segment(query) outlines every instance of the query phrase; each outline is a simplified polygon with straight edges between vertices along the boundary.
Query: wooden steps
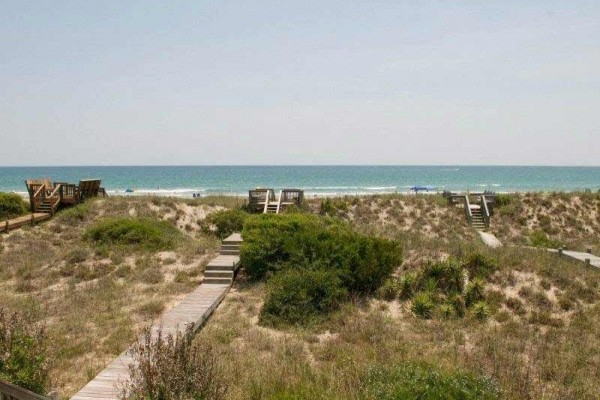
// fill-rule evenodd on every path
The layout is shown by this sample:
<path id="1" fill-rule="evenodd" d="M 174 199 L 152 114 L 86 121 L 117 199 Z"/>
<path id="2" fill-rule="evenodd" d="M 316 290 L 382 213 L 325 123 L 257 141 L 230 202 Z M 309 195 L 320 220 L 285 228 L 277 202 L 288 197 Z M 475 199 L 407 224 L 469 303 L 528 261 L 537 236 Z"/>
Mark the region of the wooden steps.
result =
<path id="1" fill-rule="evenodd" d="M 266 208 L 265 213 L 277 214 L 278 212 L 278 203 L 269 203 Z"/>
<path id="2" fill-rule="evenodd" d="M 239 267 L 239 247 L 242 242 L 240 234 L 234 234 L 223 241 L 223 245 L 229 252 L 237 249 L 238 255 L 218 255 L 207 266 L 205 272 L 205 278 L 200 286 L 177 305 L 167 312 L 151 327 L 154 334 L 161 329 L 164 336 L 182 331 L 191 323 L 195 329 L 200 328 L 224 298 L 232 284 L 236 272 Z M 126 350 L 113 361 L 91 381 L 70 399 L 75 400 L 118 400 L 118 388 L 119 382 L 128 379 L 129 375 L 128 368 L 134 361 Z"/>
<path id="3" fill-rule="evenodd" d="M 478 208 L 471 208 L 472 217 L 471 221 L 471 225 L 477 230 L 482 230 L 486 229 L 486 225 L 485 222 L 481 208 L 477 207 Z"/>
<path id="4" fill-rule="evenodd" d="M 239 266 L 240 247 L 242 242 L 241 236 L 238 234 L 234 234 L 223 240 L 221 247 L 220 255 L 207 264 L 204 273 L 203 283 L 212 284 L 232 284 L 236 272 Z"/>

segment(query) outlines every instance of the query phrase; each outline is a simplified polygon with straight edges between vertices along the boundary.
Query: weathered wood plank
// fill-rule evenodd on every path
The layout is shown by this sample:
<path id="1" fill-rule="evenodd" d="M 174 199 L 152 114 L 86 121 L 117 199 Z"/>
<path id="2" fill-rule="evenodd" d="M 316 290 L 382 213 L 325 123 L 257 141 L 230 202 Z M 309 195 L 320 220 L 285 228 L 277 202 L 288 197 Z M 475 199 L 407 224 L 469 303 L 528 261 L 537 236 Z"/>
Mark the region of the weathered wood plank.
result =
<path id="1" fill-rule="evenodd" d="M 165 335 L 174 334 L 185 329 L 189 324 L 193 324 L 195 330 L 202 325 L 221 302 L 230 288 L 230 284 L 223 284 L 203 283 L 193 292 L 189 294 L 174 307 L 165 313 L 151 328 L 152 335 L 156 335 L 159 330 Z M 112 400 L 118 398 L 119 384 L 129 377 L 128 368 L 135 360 L 125 351 L 113 361 L 90 382 L 70 399 L 75 400 Z M 240 258 L 236 255 L 218 255 L 208 265 L 239 266 Z M 241 243 L 241 238 L 239 234 L 234 234 L 225 240 Z"/>
<path id="2" fill-rule="evenodd" d="M 194 324 L 195 329 L 199 328 L 206 320 L 222 300 L 230 288 L 230 285 L 202 284 L 177 305 L 166 313 L 152 326 L 152 331 L 156 333 L 160 328 L 163 335 L 174 334 L 185 329 L 188 324 Z M 126 351 L 119 356 L 76 394 L 70 399 L 75 400 L 110 400 L 117 399 L 119 382 L 128 379 L 128 368 L 134 360 Z"/>
<path id="3" fill-rule="evenodd" d="M 15 218 L 0 222 L 0 232 L 8 231 L 22 227 L 22 226 L 40 222 L 47 220 L 51 218 L 51 214 L 45 213 L 35 213 Z"/>
<path id="4" fill-rule="evenodd" d="M 17 400 L 49 400 L 49 398 L 35 393 L 28 390 L 12 384 L 6 381 L 0 380 L 0 398 L 4 398 L 5 395 L 7 399 L 8 398 L 13 398 Z"/>

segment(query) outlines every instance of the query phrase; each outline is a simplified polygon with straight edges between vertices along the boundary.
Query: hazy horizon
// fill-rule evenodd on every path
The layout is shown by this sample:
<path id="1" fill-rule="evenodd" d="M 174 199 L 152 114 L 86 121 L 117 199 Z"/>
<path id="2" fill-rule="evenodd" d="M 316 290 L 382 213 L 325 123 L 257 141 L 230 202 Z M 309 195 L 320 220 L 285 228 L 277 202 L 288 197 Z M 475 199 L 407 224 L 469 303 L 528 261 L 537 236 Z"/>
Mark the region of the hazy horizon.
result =
<path id="1" fill-rule="evenodd" d="M 545 1 L 489 3 L 405 3 L 390 1 L 371 3 L 326 0 L 299 2 L 121 2 L 49 3 L 5 1 L 0 19 L 0 50 L 4 56 L 0 68 L 0 166 L 158 166 L 265 165 L 598 166 L 600 143 L 600 74 L 600 3 L 591 1 Z"/>
<path id="2" fill-rule="evenodd" d="M 316 164 L 103 164 L 53 165 L 0 165 L 0 168 L 41 168 L 45 167 L 54 168 L 60 167 L 62 168 L 93 167 L 103 168 L 106 167 L 363 167 L 458 167 L 529 167 L 534 168 L 538 167 L 551 168 L 600 168 L 600 164 L 580 165 L 559 165 L 527 164 L 416 164 L 322 164 L 314 163 Z"/>

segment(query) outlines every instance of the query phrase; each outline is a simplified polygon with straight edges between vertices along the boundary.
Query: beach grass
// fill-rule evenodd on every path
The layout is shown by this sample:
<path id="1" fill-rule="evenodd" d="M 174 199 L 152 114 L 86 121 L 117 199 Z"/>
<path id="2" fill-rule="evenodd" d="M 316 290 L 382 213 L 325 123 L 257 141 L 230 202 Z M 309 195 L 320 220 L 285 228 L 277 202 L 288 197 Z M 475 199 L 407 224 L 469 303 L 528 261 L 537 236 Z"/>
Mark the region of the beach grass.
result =
<path id="1" fill-rule="evenodd" d="M 227 398 L 286 398 L 369 399 L 385 393 L 400 393 L 395 383 L 420 390 L 419 382 L 429 379 L 439 388 L 458 385 L 471 390 L 464 394 L 519 399 L 599 398 L 600 392 L 596 384 L 600 376 L 600 270 L 541 250 L 508 246 L 495 250 L 487 249 L 467 223 L 462 209 L 448 205 L 442 196 L 383 195 L 309 200 L 305 212 L 339 218 L 361 234 L 400 241 L 404 262 L 383 285 L 384 290 L 371 294 L 348 294 L 350 299 L 308 325 L 261 326 L 260 317 L 267 295 L 266 282 L 250 280 L 243 268 L 233 287 L 196 339 L 211 344 L 226 374 L 237 378 L 228 388 Z M 0 236 L 0 304 L 9 311 L 25 311 L 47 325 L 52 362 L 50 373 L 52 384 L 64 397 L 73 394 L 133 342 L 141 329 L 198 285 L 205 265 L 218 251 L 219 239 L 203 229 L 207 215 L 219 210 L 240 208 L 243 202 L 240 198 L 182 199 L 134 196 L 97 199 L 58 213 L 52 221 Z M 510 196 L 494 213 L 491 231 L 508 244 L 531 244 L 532 233 L 540 229 L 548 239 L 576 248 L 598 248 L 598 198 L 593 194 L 533 194 Z M 415 313 L 413 296 L 431 284 L 415 291 L 413 283 L 428 265 L 451 259 L 464 260 L 477 253 L 494 260 L 494 270 L 484 278 L 483 305 L 478 305 L 478 288 L 470 287 L 473 304 L 460 319 L 447 307 L 432 307 L 426 319 Z M 168 248 L 140 245 L 133 251 L 127 246 L 104 244 L 86 239 L 86 233 L 105 220 L 148 220 L 177 229 L 177 238 Z M 408 287 L 415 292 L 405 296 Z"/>

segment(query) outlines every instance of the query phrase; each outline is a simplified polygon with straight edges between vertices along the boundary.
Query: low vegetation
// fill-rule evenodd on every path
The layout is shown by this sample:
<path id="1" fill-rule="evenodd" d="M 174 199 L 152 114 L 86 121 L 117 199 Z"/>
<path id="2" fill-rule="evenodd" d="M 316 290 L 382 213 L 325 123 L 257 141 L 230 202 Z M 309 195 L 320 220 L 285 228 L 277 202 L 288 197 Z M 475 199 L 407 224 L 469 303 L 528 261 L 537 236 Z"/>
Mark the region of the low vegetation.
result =
<path id="1" fill-rule="evenodd" d="M 543 247 L 553 247 L 564 246 L 570 249 L 584 251 L 591 247 L 594 252 L 600 252 L 600 238 L 597 233 L 600 229 L 600 193 L 584 192 L 566 193 L 559 192 L 555 193 L 528 193 L 505 195 L 500 196 L 492 218 L 492 232 L 506 243 L 528 244 Z"/>
<path id="2" fill-rule="evenodd" d="M 267 295 L 260 316 L 260 321 L 265 325 L 296 324 L 304 325 L 324 317 L 329 313 L 338 309 L 348 296 L 346 289 L 342 287 L 341 282 L 335 271 L 318 267 L 304 270 L 292 269 L 285 270 L 274 275 L 269 281 Z"/>
<path id="3" fill-rule="evenodd" d="M 402 261 L 402 250 L 398 243 L 385 239 L 364 236 L 353 231 L 349 225 L 338 220 L 299 213 L 271 216 L 250 217 L 245 224 L 243 233 L 244 241 L 241 250 L 241 261 L 250 277 L 256 281 L 270 276 L 267 297 L 261 316 L 261 322 L 271 324 L 286 323 L 296 324 L 305 323 L 336 309 L 349 294 L 369 294 L 376 290 Z"/>
<path id="4" fill-rule="evenodd" d="M 122 217 L 101 220 L 87 230 L 85 236 L 97 246 L 119 246 L 128 247 L 137 250 L 160 251 L 173 250 L 180 239 L 182 235 L 173 225 L 166 221 L 160 221 L 149 219 Z"/>
<path id="5" fill-rule="evenodd" d="M 368 293 L 376 290 L 391 273 L 402 262 L 402 250 L 400 244 L 390 240 L 362 235 L 353 231 L 350 226 L 338 220 L 303 214 L 286 214 L 275 216 L 249 217 L 243 232 L 244 242 L 241 249 L 241 259 L 249 276 L 254 279 L 260 279 L 284 269 L 310 269 L 317 265 L 337 272 L 343 286 L 352 292 Z"/>
<path id="6" fill-rule="evenodd" d="M 397 399 L 448 399 L 477 400 L 496 399 L 500 398 L 500 390 L 491 380 L 459 372 L 449 373 L 432 366 L 409 362 L 393 366 L 380 366 L 369 370 L 365 378 L 364 398 L 388 400 Z"/>
<path id="7" fill-rule="evenodd" d="M 145 329 L 140 339 L 129 351 L 135 362 L 129 367 L 130 378 L 121 384 L 120 398 L 124 400 L 131 399 L 206 399 L 217 400 L 225 398 L 227 389 L 228 377 L 221 375 L 218 357 L 211 347 L 198 343 L 193 343 L 194 332 L 191 326 L 183 333 L 179 332 L 176 336 L 170 335 L 164 337 L 161 330 L 154 336 L 149 328 Z"/>
<path id="8" fill-rule="evenodd" d="M 29 205 L 20 195 L 12 193 L 4 193 L 0 192 L 0 221 L 16 217 L 23 215 L 27 213 L 29 209 Z"/>
<path id="9" fill-rule="evenodd" d="M 39 394 L 45 394 L 49 385 L 49 372 L 50 368 L 47 337 L 44 325 L 34 321 L 28 316 L 21 313 L 7 313 L 0 307 L 0 379 L 30 390 Z"/>
<path id="10" fill-rule="evenodd" d="M 244 224 L 243 267 L 225 300 L 191 345 L 191 338 L 173 338 L 158 346 L 147 341 L 138 343 L 138 356 L 148 367 L 124 387 L 133 398 L 224 397 L 231 399 L 361 399 L 426 398 L 594 399 L 600 397 L 600 271 L 575 261 L 535 249 L 508 246 L 495 250 L 485 249 L 468 225 L 461 208 L 451 206 L 440 196 L 407 196 L 389 195 L 309 200 L 307 209 L 276 216 L 249 216 L 240 210 L 239 199 L 181 200 L 162 198 L 101 199 L 58 214 L 52 222 L 12 232 L 0 241 L 0 301 L 8 311 L 29 310 L 35 323 L 47 322 L 48 354 L 53 361 L 48 377 L 62 395 L 70 396 L 132 342 L 139 330 L 200 282 L 203 266 L 218 250 L 219 237 Z M 500 196 L 492 221 L 492 231 L 506 243 L 546 246 L 561 244 L 571 248 L 598 247 L 598 197 L 589 193 L 531 194 Z M 167 251 L 153 244 L 85 239 L 87 231 L 113 219 L 165 222 L 178 231 L 173 245 Z M 208 378 L 217 375 L 235 378 L 235 384 Z"/>
<path id="11" fill-rule="evenodd" d="M 214 236 L 205 234 L 200 230 L 198 221 L 202 222 L 207 215 L 223 207 L 218 199 L 211 199 L 212 205 L 198 201 L 193 207 L 182 201 L 164 198 L 126 198 L 112 197 L 87 202 L 58 212 L 51 221 L 32 227 L 28 226 L 0 237 L 0 303 L 8 315 L 16 311 L 28 315 L 32 323 L 45 325 L 50 363 L 48 373 L 49 389 L 57 390 L 61 396 L 70 397 L 134 341 L 138 331 L 184 295 L 195 289 L 201 281 L 204 265 L 218 253 L 219 241 Z M 86 238 L 86 232 L 107 226 L 111 229 L 98 229 L 98 241 Z M 130 219 L 142 221 L 131 229 Z M 108 221 L 127 221 L 122 224 L 104 224 Z"/>
<path id="12" fill-rule="evenodd" d="M 223 239 L 235 232 L 241 232 L 243 228 L 245 220 L 250 214 L 240 209 L 233 209 L 229 210 L 220 210 L 209 215 L 204 221 L 202 225 L 203 232 L 212 233 L 221 239 Z"/>

